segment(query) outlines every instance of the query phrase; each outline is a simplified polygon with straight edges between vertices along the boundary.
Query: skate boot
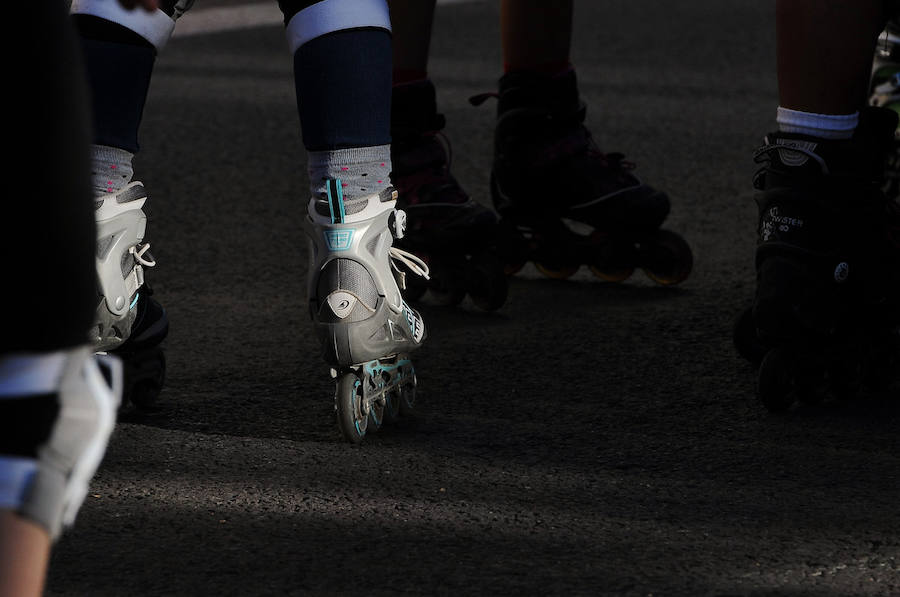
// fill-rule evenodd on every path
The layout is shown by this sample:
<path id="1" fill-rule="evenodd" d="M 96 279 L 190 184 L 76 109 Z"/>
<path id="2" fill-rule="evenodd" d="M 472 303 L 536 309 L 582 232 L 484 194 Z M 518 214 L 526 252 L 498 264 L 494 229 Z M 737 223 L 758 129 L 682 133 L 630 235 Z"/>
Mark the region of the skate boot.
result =
<path id="1" fill-rule="evenodd" d="M 436 112 L 435 89 L 430 81 L 399 86 L 394 89 L 392 104 L 392 182 L 399 193 L 398 204 L 408 215 L 409 227 L 399 245 L 420 257 L 429 264 L 431 274 L 427 286 L 421 278 L 412 278 L 405 294 L 410 300 L 417 300 L 429 289 L 432 299 L 443 305 L 457 305 L 468 294 L 477 307 L 489 311 L 500 309 L 507 297 L 507 282 L 501 261 L 496 257 L 493 245 L 496 240 L 496 218 L 492 211 L 471 199 L 450 173 L 450 145 L 440 132 L 445 126 L 444 116 Z"/>
<path id="2" fill-rule="evenodd" d="M 118 355 L 123 362 L 124 378 L 123 404 L 129 402 L 141 410 L 153 410 L 163 386 L 165 377 L 165 360 L 161 344 L 168 333 L 168 320 L 164 308 L 152 298 L 152 291 L 144 278 L 144 268 L 156 266 L 149 251 L 150 243 L 143 243 L 147 219 L 143 209 L 148 197 L 141 182 L 132 182 L 117 192 L 104 194 L 95 198 L 98 239 L 96 257 L 99 298 L 91 340 L 96 352 Z"/>
<path id="3" fill-rule="evenodd" d="M 900 112 L 900 24 L 895 20 L 889 22 L 879 39 L 873 63 L 871 83 L 870 105 L 889 109 L 895 112 Z M 900 130 L 896 130 L 892 147 L 887 157 L 883 188 L 887 197 L 892 200 L 900 197 Z"/>
<path id="4" fill-rule="evenodd" d="M 397 194 L 393 188 L 344 203 L 340 179 L 327 180 L 325 196 L 310 201 L 305 229 L 310 239 L 310 262 L 308 282 L 309 306 L 314 328 L 322 346 L 324 359 L 332 368 L 332 375 L 336 380 L 335 407 L 338 426 L 345 439 L 353 443 L 361 442 L 367 431 L 378 429 L 386 418 L 388 422 L 411 410 L 415 401 L 416 375 L 408 353 L 421 345 L 426 335 L 422 317 L 403 300 L 397 280 L 403 285 L 405 274 L 393 261 L 400 261 L 406 269 L 427 277 L 429 268 L 414 256 L 392 245 L 395 238 L 402 238 L 406 219 L 403 211 L 395 209 Z"/>
<path id="5" fill-rule="evenodd" d="M 741 355 L 759 364 L 758 397 L 771 412 L 785 411 L 799 402 L 816 403 L 829 398 L 845 399 L 855 397 L 867 386 L 888 384 L 897 364 L 900 248 L 890 229 L 900 221 L 895 203 L 887 200 L 879 187 L 879 171 L 872 164 L 881 164 L 886 130 L 888 141 L 896 125 L 896 114 L 867 113 L 854 139 L 825 141 L 797 134 L 773 133 L 755 157 L 763 166 L 754 179 L 759 209 L 758 244 L 756 253 L 757 287 L 752 310 L 742 316 L 736 328 L 735 342 Z"/>
<path id="6" fill-rule="evenodd" d="M 554 77 L 509 72 L 500 79 L 499 94 L 484 94 L 470 99 L 477 106 L 493 95 L 499 99 L 491 187 L 495 207 L 501 216 L 500 233 L 507 273 L 514 273 L 531 260 L 541 272 L 551 278 L 564 279 L 574 274 L 584 263 L 603 281 L 624 281 L 640 266 L 652 280 L 664 285 L 678 284 L 689 276 L 693 261 L 691 249 L 679 235 L 659 228 L 669 213 L 669 199 L 665 194 L 644 184 L 633 174 L 633 165 L 621 154 L 600 152 L 584 124 L 586 108 L 579 98 L 574 70 Z"/>

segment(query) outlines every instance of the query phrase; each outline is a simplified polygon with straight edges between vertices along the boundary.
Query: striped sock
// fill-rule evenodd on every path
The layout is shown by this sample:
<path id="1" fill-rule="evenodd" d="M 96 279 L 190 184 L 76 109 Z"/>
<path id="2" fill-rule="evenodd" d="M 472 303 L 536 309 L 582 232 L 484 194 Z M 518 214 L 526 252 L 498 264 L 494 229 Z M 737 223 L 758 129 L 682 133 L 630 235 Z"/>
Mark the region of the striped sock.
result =
<path id="1" fill-rule="evenodd" d="M 834 115 L 810 113 L 778 107 L 777 114 L 777 121 L 780 132 L 801 134 L 822 139 L 834 140 L 851 138 L 859 122 L 859 112 L 845 115 Z"/>

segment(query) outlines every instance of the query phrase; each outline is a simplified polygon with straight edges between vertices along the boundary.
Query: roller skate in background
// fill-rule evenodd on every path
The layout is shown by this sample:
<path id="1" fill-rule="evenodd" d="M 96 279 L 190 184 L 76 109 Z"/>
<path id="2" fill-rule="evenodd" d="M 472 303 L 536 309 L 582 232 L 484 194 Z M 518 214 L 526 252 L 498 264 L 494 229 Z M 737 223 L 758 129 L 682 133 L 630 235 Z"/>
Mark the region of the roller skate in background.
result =
<path id="1" fill-rule="evenodd" d="M 339 179 L 327 180 L 325 196 L 310 201 L 305 229 L 310 239 L 310 263 L 307 289 L 313 326 L 321 343 L 324 359 L 332 368 L 331 372 L 336 381 L 335 408 L 338 427 L 346 441 L 359 444 L 367 433 L 411 410 L 415 401 L 417 375 L 407 353 L 421 346 L 426 334 L 422 317 L 403 300 L 395 276 L 403 280 L 406 276 L 393 261 L 400 261 L 406 270 L 428 277 L 428 267 L 409 253 L 392 246 L 394 239 L 403 237 L 406 215 L 395 208 L 397 193 L 390 187 L 379 193 L 344 202 Z"/>
<path id="2" fill-rule="evenodd" d="M 872 69 L 870 105 L 885 108 L 900 113 L 900 23 L 891 20 L 879 38 Z M 895 199 L 900 196 L 900 131 L 896 131 L 891 151 L 887 154 L 883 188 L 888 198 Z"/>
<path id="3" fill-rule="evenodd" d="M 168 332 L 168 319 L 164 308 L 152 298 L 152 291 L 144 278 L 144 270 L 157 264 L 149 252 L 150 243 L 143 243 L 148 219 L 143 209 L 148 197 L 142 184 L 136 180 L 117 192 L 100 195 L 95 198 L 97 231 L 98 235 L 96 257 L 99 297 L 91 339 L 95 352 L 118 355 L 123 363 L 124 379 L 123 405 L 129 402 L 140 410 L 153 410 L 164 384 L 166 363 L 162 343 Z"/>
<path id="4" fill-rule="evenodd" d="M 853 140 L 822 140 L 794 134 L 773 133 L 755 156 L 762 165 L 754 180 L 759 208 L 758 242 L 756 254 L 757 285 L 753 308 L 742 315 L 735 328 L 735 344 L 740 354 L 758 366 L 758 398 L 769 411 L 788 411 L 796 402 L 817 403 L 827 399 L 849 399 L 869 390 L 884 389 L 896 381 L 900 357 L 900 207 L 880 190 L 882 160 L 889 147 L 897 121 L 896 113 L 872 107 L 862 114 L 860 126 Z"/>
<path id="5" fill-rule="evenodd" d="M 606 281 L 619 282 L 629 278 L 636 268 L 642 268 L 651 279 L 662 285 L 675 285 L 689 277 L 693 262 L 692 250 L 679 234 L 660 228 L 671 208 L 667 195 L 644 184 L 633 175 L 633 164 L 617 153 L 601 153 L 584 123 L 587 109 L 580 100 L 574 70 L 552 77 L 510 72 L 500 79 L 499 93 L 478 95 L 469 101 L 478 106 L 491 96 L 499 98 L 491 187 L 494 204 L 501 217 L 499 229 L 501 253 L 508 275 L 517 272 L 530 260 L 546 276 L 563 280 L 586 264 L 596 276 Z"/>
<path id="6" fill-rule="evenodd" d="M 493 246 L 496 241 L 496 217 L 491 210 L 472 200 L 450 173 L 450 145 L 441 132 L 445 124 L 444 116 L 436 112 L 435 90 L 430 80 L 395 87 L 392 102 L 392 181 L 399 193 L 398 204 L 408 215 L 409 227 L 404 238 L 397 243 L 426 261 L 430 269 L 430 279 L 410 278 L 405 296 L 414 302 L 428 291 L 435 302 L 448 306 L 459 304 L 467 294 L 478 308 L 488 311 L 499 309 L 507 298 L 508 285 L 502 262 L 497 257 Z"/>

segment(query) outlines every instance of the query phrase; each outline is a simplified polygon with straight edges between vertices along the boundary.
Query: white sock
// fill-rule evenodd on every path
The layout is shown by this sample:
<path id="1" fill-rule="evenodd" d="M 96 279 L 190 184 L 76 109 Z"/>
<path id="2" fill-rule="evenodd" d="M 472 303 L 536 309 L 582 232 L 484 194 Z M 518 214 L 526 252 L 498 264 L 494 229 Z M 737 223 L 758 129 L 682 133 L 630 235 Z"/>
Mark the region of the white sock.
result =
<path id="1" fill-rule="evenodd" d="M 92 184 L 95 196 L 118 192 L 132 181 L 133 174 L 132 159 L 134 154 L 119 148 L 101 145 L 91 145 L 90 150 L 92 169 Z"/>
<path id="2" fill-rule="evenodd" d="M 851 138 L 859 122 L 859 112 L 843 115 L 818 114 L 777 107 L 777 124 L 780 132 L 801 134 L 823 139 L 833 140 L 838 139 L 847 139 Z"/>

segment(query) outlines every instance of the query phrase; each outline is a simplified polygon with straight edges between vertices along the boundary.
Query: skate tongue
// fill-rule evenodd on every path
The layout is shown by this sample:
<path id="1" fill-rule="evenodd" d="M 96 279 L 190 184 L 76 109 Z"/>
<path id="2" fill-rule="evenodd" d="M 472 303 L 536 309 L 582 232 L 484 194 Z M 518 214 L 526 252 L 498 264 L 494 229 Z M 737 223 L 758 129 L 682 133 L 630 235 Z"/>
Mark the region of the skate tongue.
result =
<path id="1" fill-rule="evenodd" d="M 358 300 L 353 294 L 347 292 L 339 291 L 331 294 L 326 299 L 329 306 L 338 318 L 343 319 L 350 315 Z"/>

